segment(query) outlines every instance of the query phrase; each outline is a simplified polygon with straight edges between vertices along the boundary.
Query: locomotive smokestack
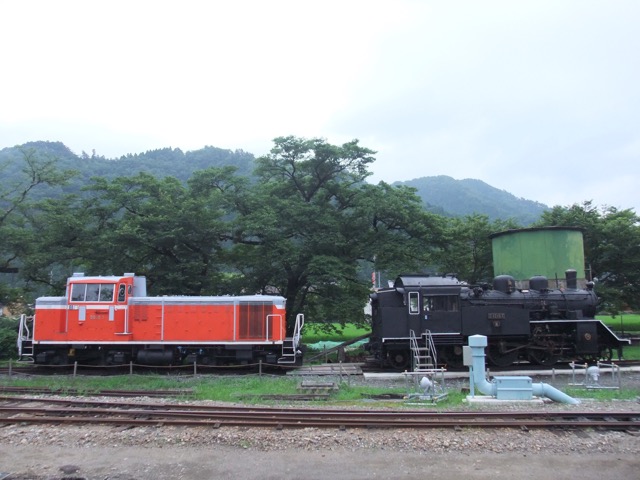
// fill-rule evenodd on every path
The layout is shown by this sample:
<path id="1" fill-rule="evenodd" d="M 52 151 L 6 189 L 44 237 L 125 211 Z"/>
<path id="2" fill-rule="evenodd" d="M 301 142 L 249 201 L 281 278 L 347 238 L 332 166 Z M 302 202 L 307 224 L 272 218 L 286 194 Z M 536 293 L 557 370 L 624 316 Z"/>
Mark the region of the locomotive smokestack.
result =
<path id="1" fill-rule="evenodd" d="M 576 270 L 572 269 L 568 269 L 565 273 L 567 290 L 568 289 L 577 289 L 577 274 Z"/>

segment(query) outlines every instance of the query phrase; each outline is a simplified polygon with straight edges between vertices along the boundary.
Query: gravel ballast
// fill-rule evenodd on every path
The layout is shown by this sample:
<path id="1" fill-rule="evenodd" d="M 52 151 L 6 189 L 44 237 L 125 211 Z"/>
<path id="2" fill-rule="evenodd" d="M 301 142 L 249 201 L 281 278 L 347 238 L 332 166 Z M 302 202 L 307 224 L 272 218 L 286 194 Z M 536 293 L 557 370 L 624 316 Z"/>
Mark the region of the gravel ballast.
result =
<path id="1" fill-rule="evenodd" d="M 610 478 L 637 478 L 640 467 L 640 436 L 633 432 L 588 430 L 523 430 L 512 428 L 486 430 L 473 428 L 452 429 L 286 429 L 225 427 L 221 428 L 161 426 L 143 427 L 30 425 L 13 424 L 0 427 L 0 479 L 146 479 L 206 478 L 281 479 L 425 478 L 436 475 L 446 478 L 561 478 L 602 479 L 604 474 Z M 464 405 L 462 409 L 610 411 L 637 411 L 640 417 L 640 403 L 637 399 L 624 401 L 583 401 L 578 407 L 548 402 L 535 405 L 516 403 L 509 405 Z M 640 381 L 637 373 L 624 378 L 628 385 Z M 375 402 L 369 402 L 362 408 L 379 408 Z M 106 401 L 123 399 L 102 398 Z"/>

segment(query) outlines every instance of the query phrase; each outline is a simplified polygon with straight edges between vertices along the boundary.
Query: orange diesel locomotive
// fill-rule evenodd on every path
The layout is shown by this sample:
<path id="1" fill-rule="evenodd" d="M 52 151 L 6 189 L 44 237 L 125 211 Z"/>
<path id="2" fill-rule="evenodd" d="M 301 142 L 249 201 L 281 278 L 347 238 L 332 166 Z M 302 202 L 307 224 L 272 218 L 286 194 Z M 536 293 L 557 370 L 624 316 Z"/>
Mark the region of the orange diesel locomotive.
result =
<path id="1" fill-rule="evenodd" d="M 297 316 L 293 337 L 286 337 L 285 297 L 262 295 L 236 296 L 173 296 L 149 297 L 146 293 L 146 277 L 130 274 L 119 276 L 87 276 L 75 274 L 68 279 L 65 297 L 41 297 L 36 300 L 35 316 L 21 318 L 18 345 L 20 358 L 31 357 L 36 364 L 58 364 L 77 363 L 121 364 L 131 362 L 149 365 L 166 365 L 196 362 L 209 365 L 250 363 L 261 360 L 271 364 L 300 362 L 302 356 L 298 348 L 304 319 L 301 313 Z"/>

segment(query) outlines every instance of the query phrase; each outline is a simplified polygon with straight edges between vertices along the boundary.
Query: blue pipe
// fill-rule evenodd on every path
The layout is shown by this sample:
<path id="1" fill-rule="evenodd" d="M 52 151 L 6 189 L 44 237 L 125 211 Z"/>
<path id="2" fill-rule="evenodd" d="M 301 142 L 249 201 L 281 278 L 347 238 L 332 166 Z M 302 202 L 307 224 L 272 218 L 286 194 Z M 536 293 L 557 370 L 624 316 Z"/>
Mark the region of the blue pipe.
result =
<path id="1" fill-rule="evenodd" d="M 487 346 L 487 337 L 482 335 L 474 335 L 469 337 L 469 346 L 471 347 L 472 355 L 473 379 L 474 383 L 482 394 L 497 397 L 497 384 L 494 382 L 489 382 L 485 376 L 485 349 Z M 532 394 L 539 397 L 546 397 L 554 401 L 575 405 L 580 403 L 580 401 L 569 396 L 550 385 L 545 383 L 535 383 L 531 385 L 532 387 Z"/>

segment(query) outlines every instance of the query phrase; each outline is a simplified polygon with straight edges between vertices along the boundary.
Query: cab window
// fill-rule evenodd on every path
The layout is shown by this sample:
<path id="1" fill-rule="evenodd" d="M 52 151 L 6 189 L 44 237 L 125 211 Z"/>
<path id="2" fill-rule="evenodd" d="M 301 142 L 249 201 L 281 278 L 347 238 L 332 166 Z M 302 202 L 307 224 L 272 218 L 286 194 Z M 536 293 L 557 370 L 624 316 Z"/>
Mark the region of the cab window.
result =
<path id="1" fill-rule="evenodd" d="M 459 311 L 458 305 L 459 299 L 457 295 L 448 295 L 446 296 L 432 296 L 424 297 L 423 304 L 423 308 L 424 312 L 443 311 Z"/>
<path id="2" fill-rule="evenodd" d="M 409 313 L 412 314 L 418 314 L 419 312 L 419 293 L 417 292 L 409 292 L 408 296 L 409 304 Z"/>
<path id="3" fill-rule="evenodd" d="M 100 286 L 99 297 L 99 301 L 104 302 L 109 302 L 113 301 L 114 295 L 114 285 L 112 284 L 101 284 Z"/>
<path id="4" fill-rule="evenodd" d="M 112 302 L 114 297 L 114 285 L 105 283 L 90 283 L 86 284 L 72 284 L 71 301 L 78 302 Z"/>

